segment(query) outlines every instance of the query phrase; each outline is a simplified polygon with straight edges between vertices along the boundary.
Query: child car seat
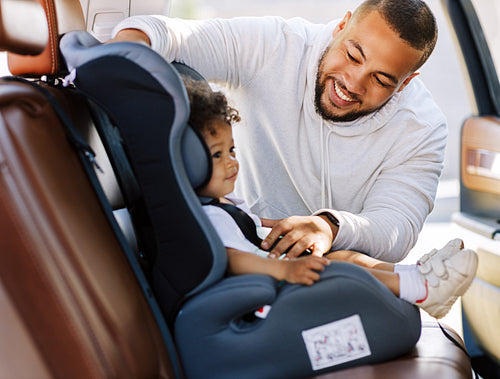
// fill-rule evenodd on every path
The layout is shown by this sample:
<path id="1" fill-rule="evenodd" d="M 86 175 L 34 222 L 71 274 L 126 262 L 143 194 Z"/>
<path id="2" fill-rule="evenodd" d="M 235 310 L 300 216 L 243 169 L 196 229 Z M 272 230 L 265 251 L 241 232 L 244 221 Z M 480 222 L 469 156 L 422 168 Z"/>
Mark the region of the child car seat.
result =
<path id="1" fill-rule="evenodd" d="M 127 42 L 102 45 L 85 31 L 67 33 L 61 40 L 60 48 L 71 73 L 69 77 L 77 88 L 104 109 L 116 127 L 137 183 L 139 194 L 133 199 L 126 199 L 138 237 L 140 248 L 152 267 L 149 274 L 156 297 L 175 336 L 182 365 L 188 378 L 300 378 L 352 366 L 385 361 L 408 352 L 418 340 L 421 328 L 419 309 L 399 299 L 365 270 L 349 263 L 332 263 L 321 275 L 321 280 L 311 287 L 287 284 L 280 286 L 273 278 L 263 275 L 224 276 L 227 261 L 224 247 L 202 209 L 192 188 L 203 181 L 209 173 L 210 160 L 203 142 L 188 126 L 189 105 L 185 88 L 176 69 L 148 47 Z M 268 304 L 271 310 L 264 319 L 253 317 L 254 311 Z"/>

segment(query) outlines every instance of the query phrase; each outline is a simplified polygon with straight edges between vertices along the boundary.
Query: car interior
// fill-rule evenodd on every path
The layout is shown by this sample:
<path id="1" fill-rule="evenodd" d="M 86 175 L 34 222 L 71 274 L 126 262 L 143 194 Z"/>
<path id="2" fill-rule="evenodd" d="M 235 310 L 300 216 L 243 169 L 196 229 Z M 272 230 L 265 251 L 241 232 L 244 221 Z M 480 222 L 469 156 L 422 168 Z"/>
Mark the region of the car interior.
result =
<path id="1" fill-rule="evenodd" d="M 362 296 L 367 287 L 378 288 L 368 277 L 355 295 L 367 300 L 376 295 L 380 303 L 405 309 L 405 321 L 418 330 L 410 347 L 400 345 L 387 329 L 379 330 L 372 357 L 314 371 L 308 366 L 303 347 L 284 349 L 289 356 L 272 355 L 286 345 L 301 345 L 294 338 L 305 329 L 328 322 L 324 319 L 312 320 L 307 313 L 292 325 L 281 322 L 291 307 L 332 291 L 337 274 L 325 277 L 314 293 L 296 287 L 277 293 L 271 278 L 255 276 L 222 279 L 226 261 L 217 252 L 221 250 L 220 242 L 199 216 L 191 188 L 203 175 L 203 147 L 186 126 L 186 97 L 178 71 L 196 76 L 189 68 L 158 62 L 164 73 L 160 78 L 139 68 L 155 64 L 156 57 L 145 47 L 126 49 L 101 44 L 117 22 L 131 14 L 165 13 L 166 3 L 157 0 L 144 10 L 138 2 L 123 1 L 123 10 L 113 3 L 70 0 L 0 0 L 0 49 L 7 51 L 10 76 L 0 79 L 0 247 L 0 298 L 1 306 L 0 377 L 143 378 L 259 377 L 308 378 L 431 378 L 473 378 L 474 370 L 485 378 L 498 378 L 500 353 L 496 337 L 499 333 L 499 247 L 500 181 L 498 159 L 500 155 L 500 95 L 495 68 L 471 0 L 444 1 L 464 55 L 478 111 L 465 121 L 462 128 L 460 210 L 452 220 L 463 230 L 465 242 L 474 246 L 480 257 L 477 277 L 463 299 L 464 340 L 449 326 L 415 320 L 414 307 L 401 305 L 381 291 Z M 125 80 L 121 70 L 101 69 L 113 58 L 111 67 L 124 63 L 143 83 L 159 88 L 160 100 L 133 92 L 123 107 L 125 92 L 114 83 Z M 259 307 L 270 302 L 280 317 L 248 322 L 239 317 L 236 325 L 232 307 Z M 358 312 L 355 304 L 352 313 L 361 312 L 369 338 L 385 316 L 390 322 L 395 316 L 380 305 Z M 167 153 L 150 151 L 148 143 L 163 132 L 170 145 Z M 166 271 L 152 275 L 146 250 L 165 260 Z M 197 267 L 178 258 L 183 249 L 204 252 Z M 149 173 L 151 159 L 160 160 L 168 174 L 160 180 L 158 172 Z M 186 211 L 176 226 L 165 222 L 181 203 Z M 186 228 L 196 229 L 198 237 L 181 246 Z M 346 264 L 338 269 L 345 277 L 361 275 Z M 158 133 L 143 140 L 138 123 Z M 158 112 L 155 101 L 170 103 L 172 110 Z M 338 319 L 336 311 L 325 306 L 317 311 Z M 79 77 L 71 83 L 71 71 L 75 66 Z M 202 151 L 191 161 L 186 151 Z M 159 234 L 167 236 L 167 243 L 157 244 Z M 90 36 L 89 30 L 98 40 L 81 43 Z M 243 282 L 247 287 L 234 291 Z M 267 364 L 251 364 L 256 360 Z"/>
<path id="2" fill-rule="evenodd" d="M 475 249 L 479 256 L 479 262 L 476 277 L 471 286 L 462 299 L 462 318 L 465 343 L 470 354 L 475 368 L 485 378 L 500 378 L 500 345 L 496 342 L 500 332 L 499 314 L 500 308 L 500 227 L 500 178 L 499 174 L 500 130 L 500 88 L 498 76 L 498 44 L 495 45 L 483 28 L 491 28 L 493 24 L 484 22 L 488 14 L 488 6 L 479 7 L 476 1 L 469 2 L 463 1 L 458 2 L 448 1 L 448 7 L 455 31 L 462 50 L 468 72 L 477 109 L 475 114 L 465 119 L 461 128 L 460 157 L 460 210 L 451 216 L 464 242 Z M 490 14 L 494 14 L 494 10 L 490 10 Z"/>

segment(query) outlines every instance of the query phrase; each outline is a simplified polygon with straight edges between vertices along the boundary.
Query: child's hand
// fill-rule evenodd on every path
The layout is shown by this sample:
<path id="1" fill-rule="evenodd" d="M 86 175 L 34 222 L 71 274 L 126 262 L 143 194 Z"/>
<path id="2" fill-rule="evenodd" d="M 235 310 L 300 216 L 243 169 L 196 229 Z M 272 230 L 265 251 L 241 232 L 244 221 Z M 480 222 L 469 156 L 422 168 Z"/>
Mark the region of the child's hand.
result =
<path id="1" fill-rule="evenodd" d="M 323 272 L 325 266 L 329 265 L 330 261 L 326 258 L 310 255 L 304 257 L 293 259 L 287 259 L 280 261 L 284 267 L 284 280 L 290 283 L 312 285 L 321 278 L 319 272 Z"/>

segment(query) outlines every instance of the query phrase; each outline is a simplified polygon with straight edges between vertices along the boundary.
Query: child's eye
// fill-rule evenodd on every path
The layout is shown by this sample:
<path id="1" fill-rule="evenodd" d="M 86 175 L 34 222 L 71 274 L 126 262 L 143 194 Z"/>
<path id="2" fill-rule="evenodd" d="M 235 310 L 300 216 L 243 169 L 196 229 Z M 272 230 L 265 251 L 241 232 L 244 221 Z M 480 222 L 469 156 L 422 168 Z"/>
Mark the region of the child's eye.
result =
<path id="1" fill-rule="evenodd" d="M 232 146 L 229 151 L 230 151 L 231 154 L 235 153 L 235 148 L 236 150 L 235 146 Z"/>
<path id="2" fill-rule="evenodd" d="M 216 151 L 213 155 L 212 153 L 212 158 L 219 158 L 221 157 L 221 153 L 219 150 L 217 153 Z"/>

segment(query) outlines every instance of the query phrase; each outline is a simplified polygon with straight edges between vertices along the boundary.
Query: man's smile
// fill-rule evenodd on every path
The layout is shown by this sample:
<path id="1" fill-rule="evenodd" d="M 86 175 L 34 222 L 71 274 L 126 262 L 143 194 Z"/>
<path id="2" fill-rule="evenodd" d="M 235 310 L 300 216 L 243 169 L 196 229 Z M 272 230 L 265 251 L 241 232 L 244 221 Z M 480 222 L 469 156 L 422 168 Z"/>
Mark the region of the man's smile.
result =
<path id="1" fill-rule="evenodd" d="M 332 78 L 333 85 L 332 87 L 333 91 L 331 91 L 331 99 L 334 104 L 340 107 L 347 106 L 349 106 L 358 101 L 347 94 L 342 87 L 338 84 L 337 80 L 333 79 Z"/>
<path id="2" fill-rule="evenodd" d="M 343 93 L 341 89 L 338 85 L 336 81 L 335 80 L 334 85 L 335 91 L 338 96 L 343 100 L 349 102 L 354 102 L 355 100 L 349 97 Z"/>

